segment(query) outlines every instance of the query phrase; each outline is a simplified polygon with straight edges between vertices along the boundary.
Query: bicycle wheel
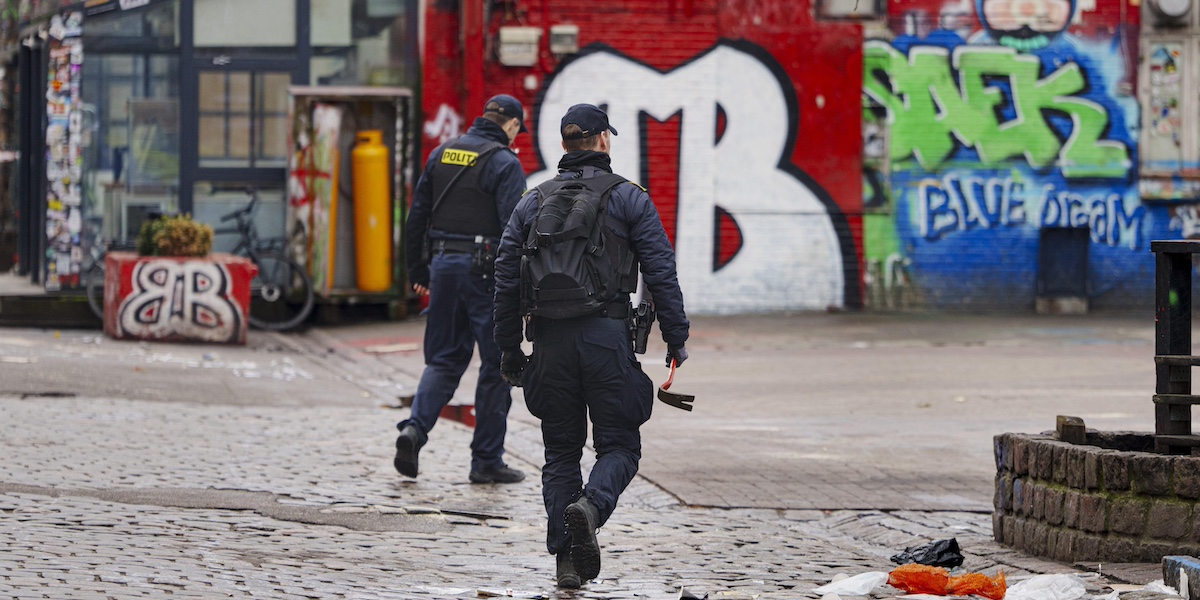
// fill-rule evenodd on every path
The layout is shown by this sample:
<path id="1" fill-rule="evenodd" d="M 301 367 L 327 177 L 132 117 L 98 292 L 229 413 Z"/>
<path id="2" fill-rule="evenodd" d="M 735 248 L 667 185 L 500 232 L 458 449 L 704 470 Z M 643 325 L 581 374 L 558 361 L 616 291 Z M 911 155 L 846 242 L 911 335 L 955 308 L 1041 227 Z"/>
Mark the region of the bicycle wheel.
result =
<path id="1" fill-rule="evenodd" d="M 103 257 L 95 262 L 85 275 L 84 281 L 84 285 L 88 302 L 91 309 L 96 316 L 102 320 L 104 317 L 104 300 L 105 270 Z"/>
<path id="2" fill-rule="evenodd" d="M 309 277 L 297 263 L 278 253 L 264 253 L 258 255 L 257 265 L 259 270 L 251 283 L 251 302 L 249 323 L 259 329 L 281 331 L 292 329 L 305 321 L 311 312 L 314 304 L 314 295 Z"/>

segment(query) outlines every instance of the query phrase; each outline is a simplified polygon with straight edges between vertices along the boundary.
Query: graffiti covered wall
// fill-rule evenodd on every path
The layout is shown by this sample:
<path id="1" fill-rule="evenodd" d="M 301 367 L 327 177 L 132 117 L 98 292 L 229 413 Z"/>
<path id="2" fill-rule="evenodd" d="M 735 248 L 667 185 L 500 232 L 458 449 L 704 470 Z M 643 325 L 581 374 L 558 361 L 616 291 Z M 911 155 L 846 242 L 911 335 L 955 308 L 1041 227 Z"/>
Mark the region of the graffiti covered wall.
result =
<path id="1" fill-rule="evenodd" d="M 517 146 L 533 187 L 553 175 L 561 154 L 559 120 L 569 105 L 586 101 L 605 107 L 619 135 L 613 138 L 613 170 L 648 188 L 677 251 L 680 278 L 690 312 L 716 314 L 857 307 L 861 304 L 861 202 L 859 112 L 862 37 L 858 24 L 815 22 L 809 2 L 689 1 L 679 2 L 613 1 L 600 14 L 588 3 L 560 0 L 520 3 L 521 15 L 498 15 L 489 26 L 577 24 L 581 51 L 560 57 L 543 50 L 532 68 L 483 63 L 486 95 L 509 92 L 525 102 L 531 134 L 519 138 Z M 423 142 L 426 151 L 468 127 L 480 108 L 461 103 L 455 49 L 448 46 L 458 22 L 435 3 L 427 10 Z M 630 18 L 610 19 L 617 12 L 629 13 Z"/>
<path id="2" fill-rule="evenodd" d="M 503 26 L 533 27 L 543 32 L 533 66 L 502 66 L 491 52 L 475 65 L 454 40 L 462 39 L 457 3 L 432 3 L 426 15 L 423 143 L 426 151 L 467 128 L 480 109 L 465 100 L 511 93 L 525 102 L 531 133 L 516 142 L 532 186 L 553 175 L 559 156 L 558 118 L 574 102 L 591 102 L 606 107 L 620 134 L 613 139 L 614 169 L 648 188 L 679 256 L 679 272 L 690 310 L 700 313 L 739 313 L 836 308 L 1032 310 L 1039 291 L 1039 259 L 1064 254 L 1042 237 L 1061 228 L 1086 230 L 1086 247 L 1088 272 L 1078 274 L 1093 309 L 1149 307 L 1154 287 L 1150 240 L 1178 238 L 1192 215 L 1139 197 L 1139 114 L 1136 81 L 1139 9 L 1131 0 L 889 0 L 876 21 L 819 20 L 820 2 L 772 0 L 624 0 L 608 3 L 602 15 L 578 0 L 519 1 L 509 10 L 492 12 L 483 36 L 493 44 Z M 577 25 L 579 51 L 553 55 L 546 38 L 552 25 Z M 474 72 L 482 72 L 483 93 L 468 94 Z"/>
<path id="3" fill-rule="evenodd" d="M 1170 217 L 1164 208 L 1143 204 L 1137 192 L 1138 107 L 1133 95 L 1138 23 L 1137 8 L 1124 7 L 1122 0 L 1099 0 L 1078 4 L 1072 0 L 978 0 L 974 3 L 921 0 L 890 3 L 891 39 L 869 39 L 864 46 L 864 130 L 867 134 L 864 205 L 871 214 L 865 231 L 869 298 L 939 308 L 964 307 L 1027 309 L 1033 306 L 1038 278 L 1038 253 L 1041 230 L 1052 227 L 1087 228 L 1089 235 L 1088 295 L 1093 307 L 1149 306 L 1153 288 L 1153 263 L 1148 241 L 1169 236 Z"/>

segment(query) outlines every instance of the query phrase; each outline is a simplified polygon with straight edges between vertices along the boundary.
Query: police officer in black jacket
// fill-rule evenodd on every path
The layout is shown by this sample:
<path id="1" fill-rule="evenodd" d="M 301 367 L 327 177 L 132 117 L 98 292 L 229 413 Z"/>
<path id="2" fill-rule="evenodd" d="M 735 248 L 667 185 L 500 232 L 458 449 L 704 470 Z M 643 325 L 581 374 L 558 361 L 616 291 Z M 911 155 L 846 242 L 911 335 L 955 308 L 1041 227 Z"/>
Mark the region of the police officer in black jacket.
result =
<path id="1" fill-rule="evenodd" d="M 399 423 L 394 466 L 403 475 L 416 478 L 418 474 L 418 454 L 445 405 L 451 400 L 478 344 L 481 361 L 474 406 L 476 421 L 469 478 L 472 483 L 513 483 L 525 479 L 521 471 L 508 467 L 503 460 L 507 416 L 511 405 L 511 388 L 499 375 L 500 352 L 493 339 L 493 262 L 501 233 L 526 184 L 522 165 L 509 146 L 519 133 L 526 131 L 522 104 L 510 95 L 499 95 L 489 99 L 482 114 L 465 134 L 442 144 L 431 153 L 416 187 L 405 230 L 407 265 L 413 288 L 420 295 L 430 295 L 424 341 L 425 365 L 408 419 Z"/>
<path id="2" fill-rule="evenodd" d="M 619 496 L 636 474 L 641 454 L 640 427 L 651 415 L 654 387 L 633 354 L 627 318 L 630 300 L 627 293 L 615 299 L 626 310 L 614 311 L 610 305 L 592 315 L 566 319 L 532 317 L 533 351 L 528 361 L 522 351 L 521 250 L 538 215 L 539 195 L 536 188 L 526 193 L 515 209 L 503 235 L 496 265 L 496 343 L 502 351 L 501 374 L 514 385 L 522 385 L 529 412 L 541 419 L 546 459 L 542 477 L 544 501 L 548 515 L 547 550 L 557 557 L 557 580 L 559 587 L 577 587 L 599 575 L 600 553 L 595 532 L 613 513 Z M 607 206 L 608 226 L 629 243 L 645 285 L 656 305 L 663 339 L 668 345 L 667 363 L 682 364 L 688 356 L 684 346 L 690 330 L 676 273 L 675 257 L 656 209 L 645 189 L 628 181 L 613 188 Z M 610 172 L 610 135 L 617 135 L 603 111 L 589 103 L 572 106 L 560 122 L 565 154 L 560 161 L 558 179 L 587 177 Z M 590 416 L 597 459 L 585 485 L 580 466 Z"/>

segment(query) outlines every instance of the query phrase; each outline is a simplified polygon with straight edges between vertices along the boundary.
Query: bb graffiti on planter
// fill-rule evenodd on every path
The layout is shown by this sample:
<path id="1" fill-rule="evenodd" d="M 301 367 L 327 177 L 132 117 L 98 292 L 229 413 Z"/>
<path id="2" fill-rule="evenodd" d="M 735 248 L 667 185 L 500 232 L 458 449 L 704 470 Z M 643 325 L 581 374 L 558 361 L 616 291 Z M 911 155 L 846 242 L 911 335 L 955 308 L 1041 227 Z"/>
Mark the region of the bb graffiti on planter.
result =
<path id="1" fill-rule="evenodd" d="M 212 254 L 203 258 L 186 257 L 142 256 L 129 252 L 111 252 L 106 257 L 105 305 L 104 328 L 107 335 L 119 339 L 126 338 L 165 341 L 192 341 L 245 344 L 250 302 L 250 282 L 257 273 L 257 267 L 248 259 L 228 254 Z"/>

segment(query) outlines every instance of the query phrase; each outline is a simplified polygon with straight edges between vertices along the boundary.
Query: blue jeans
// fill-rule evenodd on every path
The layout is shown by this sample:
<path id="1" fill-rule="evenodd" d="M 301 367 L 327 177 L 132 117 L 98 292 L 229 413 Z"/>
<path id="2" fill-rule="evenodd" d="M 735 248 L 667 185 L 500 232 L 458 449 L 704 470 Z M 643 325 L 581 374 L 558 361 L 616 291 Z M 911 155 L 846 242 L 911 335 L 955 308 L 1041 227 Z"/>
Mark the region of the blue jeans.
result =
<path id="1" fill-rule="evenodd" d="M 511 387 L 502 381 L 499 370 L 500 352 L 494 341 L 494 281 L 471 273 L 471 254 L 444 252 L 434 255 L 430 268 L 430 293 L 424 341 L 425 366 L 411 409 L 410 418 L 398 424 L 399 430 L 411 423 L 419 430 L 422 444 L 426 441 L 443 409 L 451 400 L 474 353 L 474 346 L 478 344 L 481 362 L 474 404 L 476 423 L 471 448 L 472 453 L 471 468 L 473 472 L 497 468 L 505 464 L 503 458 L 508 413 L 511 406 Z"/>
<path id="2" fill-rule="evenodd" d="M 541 420 L 546 462 L 542 473 L 543 497 L 548 517 L 547 550 L 553 555 L 569 547 L 570 539 L 564 527 L 564 509 L 584 494 L 599 511 L 601 525 L 608 520 L 616 506 L 618 498 L 635 476 L 641 456 L 640 426 L 650 417 L 653 405 L 653 384 L 634 357 L 626 321 L 599 317 L 539 321 L 532 357 L 522 377 L 527 406 L 532 414 Z M 581 472 L 582 449 L 586 441 L 589 418 L 592 426 L 593 444 L 597 457 L 585 486 Z"/>

